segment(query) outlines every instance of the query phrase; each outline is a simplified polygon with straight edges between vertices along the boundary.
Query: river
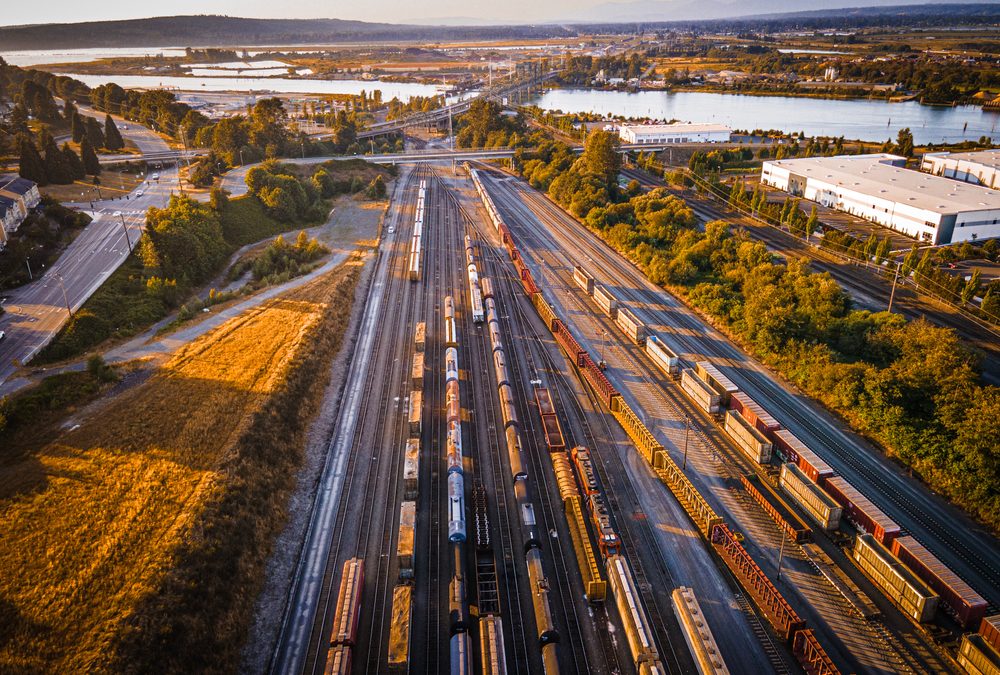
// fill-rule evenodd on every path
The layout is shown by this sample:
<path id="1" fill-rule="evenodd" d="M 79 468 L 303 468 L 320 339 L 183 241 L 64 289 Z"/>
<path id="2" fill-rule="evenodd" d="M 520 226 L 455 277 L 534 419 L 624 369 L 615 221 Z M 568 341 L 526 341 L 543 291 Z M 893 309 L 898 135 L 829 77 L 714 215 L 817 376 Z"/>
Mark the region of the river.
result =
<path id="1" fill-rule="evenodd" d="M 985 111 L 975 106 L 944 107 L 926 106 L 914 101 L 898 103 L 864 99 L 844 100 L 773 96 L 756 96 L 699 92 L 677 92 L 645 91 L 636 93 L 583 89 L 556 89 L 547 91 L 532 102 L 544 109 L 575 113 L 590 112 L 599 114 L 725 124 L 735 129 L 777 129 L 787 132 L 803 131 L 809 136 L 837 136 L 879 143 L 896 136 L 900 128 L 909 127 L 913 133 L 915 142 L 919 144 L 978 140 L 981 136 L 1000 137 L 1000 114 Z"/>

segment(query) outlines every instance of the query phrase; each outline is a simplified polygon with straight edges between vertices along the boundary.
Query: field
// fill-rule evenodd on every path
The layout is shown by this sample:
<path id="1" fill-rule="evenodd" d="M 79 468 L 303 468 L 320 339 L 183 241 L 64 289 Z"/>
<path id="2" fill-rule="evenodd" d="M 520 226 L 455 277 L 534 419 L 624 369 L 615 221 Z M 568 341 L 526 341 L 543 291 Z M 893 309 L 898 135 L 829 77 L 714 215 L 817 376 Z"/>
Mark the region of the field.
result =
<path id="1" fill-rule="evenodd" d="M 40 434 L 0 439 L 4 469 L 0 492 L 0 659 L 0 672 L 188 672 L 231 668 L 237 660 L 272 537 L 283 521 L 284 505 L 300 458 L 304 434 L 324 384 L 314 373 L 323 372 L 342 342 L 362 262 L 356 255 L 335 270 L 227 322 L 180 352 L 108 400 L 100 400 L 66 420 L 48 420 L 61 431 L 40 447 L 30 447 Z"/>

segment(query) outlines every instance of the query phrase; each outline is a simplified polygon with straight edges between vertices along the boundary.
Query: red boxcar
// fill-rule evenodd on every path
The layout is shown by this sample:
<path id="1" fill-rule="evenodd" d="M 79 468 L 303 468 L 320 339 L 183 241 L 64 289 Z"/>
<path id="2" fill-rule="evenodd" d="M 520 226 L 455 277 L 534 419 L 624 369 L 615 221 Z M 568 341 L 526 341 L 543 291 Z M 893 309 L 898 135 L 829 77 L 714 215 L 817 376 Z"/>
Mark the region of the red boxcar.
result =
<path id="1" fill-rule="evenodd" d="M 827 493 L 842 506 L 844 515 L 857 528 L 871 535 L 882 544 L 888 547 L 900 532 L 899 526 L 887 516 L 862 494 L 842 477 L 832 476 L 825 479 L 822 486 Z"/>
<path id="2" fill-rule="evenodd" d="M 781 428 L 780 423 L 763 408 L 744 392 L 735 392 L 730 395 L 729 407 L 739 413 L 753 426 L 766 435 Z"/>
<path id="3" fill-rule="evenodd" d="M 903 536 L 893 541 L 891 551 L 930 587 L 940 595 L 944 607 L 958 622 L 964 629 L 977 625 L 984 616 L 988 603 L 968 585 L 911 536 Z"/>
<path id="4" fill-rule="evenodd" d="M 995 649 L 1000 651 L 1000 613 L 984 618 L 979 628 L 979 632 L 985 642 L 989 644 Z"/>
<path id="5" fill-rule="evenodd" d="M 823 486 L 823 480 L 835 474 L 834 470 L 811 450 L 801 441 L 790 432 L 786 430 L 775 430 L 770 435 L 773 442 L 775 451 L 786 461 L 797 465 L 808 477 L 819 485 Z"/>

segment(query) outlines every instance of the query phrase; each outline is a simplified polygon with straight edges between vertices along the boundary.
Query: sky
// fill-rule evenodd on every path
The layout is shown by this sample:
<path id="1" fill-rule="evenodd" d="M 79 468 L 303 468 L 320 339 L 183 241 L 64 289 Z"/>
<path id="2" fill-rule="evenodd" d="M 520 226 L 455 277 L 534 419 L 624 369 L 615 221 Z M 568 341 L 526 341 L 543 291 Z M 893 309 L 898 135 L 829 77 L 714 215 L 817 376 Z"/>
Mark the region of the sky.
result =
<path id="1" fill-rule="evenodd" d="M 394 23 L 434 23 L 444 19 L 448 23 L 523 23 L 535 21 L 556 21 L 576 17 L 603 20 L 618 14 L 618 2 L 644 14 L 651 4 L 666 18 L 671 14 L 664 6 L 683 8 L 684 18 L 693 18 L 721 11 L 723 15 L 750 13 L 851 6 L 923 3 L 935 0 L 660 0 L 519 0 L 362 0 L 322 2 L 307 0 L 173 0 L 168 3 L 158 4 L 133 0 L 100 0 L 96 2 L 81 2 L 77 0 L 46 0 L 43 13 L 32 3 L 8 1 L 0 14 L 0 25 L 77 22 L 83 21 L 125 19 L 171 15 L 220 14 L 232 16 L 264 18 L 333 18 Z M 589 12 L 597 6 L 599 14 Z M 963 0 L 993 2 L 998 0 Z"/>

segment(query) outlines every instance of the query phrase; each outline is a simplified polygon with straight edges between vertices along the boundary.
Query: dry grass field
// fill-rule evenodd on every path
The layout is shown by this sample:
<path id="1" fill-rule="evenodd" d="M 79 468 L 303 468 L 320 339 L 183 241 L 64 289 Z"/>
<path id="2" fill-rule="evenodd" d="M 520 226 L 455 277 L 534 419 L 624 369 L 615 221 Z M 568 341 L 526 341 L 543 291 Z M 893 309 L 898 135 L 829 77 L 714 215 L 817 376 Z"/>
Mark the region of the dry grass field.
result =
<path id="1" fill-rule="evenodd" d="M 0 672 L 196 672 L 234 669 L 273 534 L 283 521 L 284 506 L 301 454 L 304 433 L 325 384 L 316 377 L 340 348 L 362 263 L 357 254 L 333 271 L 233 319 L 176 354 L 142 382 L 77 414 L 72 427 L 34 450 L 23 448 L 0 462 Z"/>

